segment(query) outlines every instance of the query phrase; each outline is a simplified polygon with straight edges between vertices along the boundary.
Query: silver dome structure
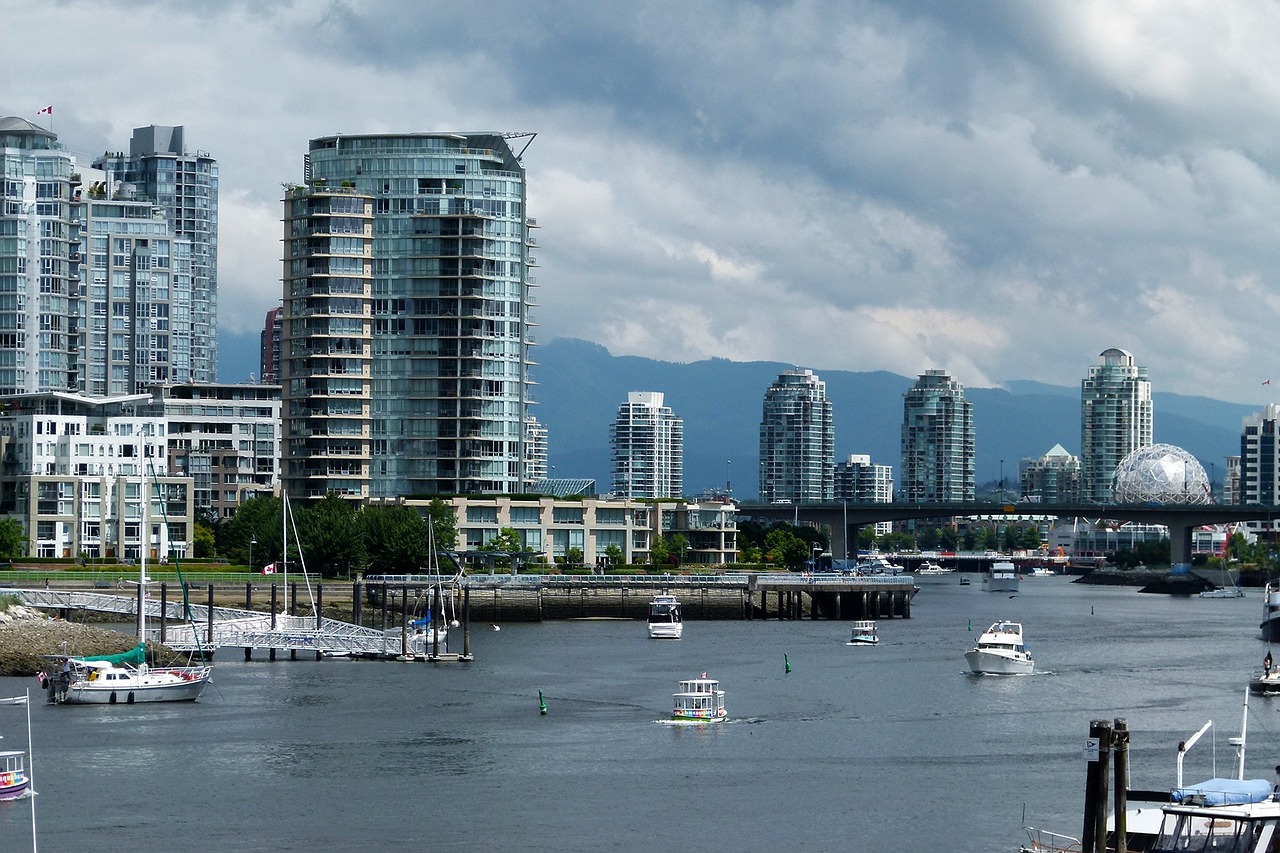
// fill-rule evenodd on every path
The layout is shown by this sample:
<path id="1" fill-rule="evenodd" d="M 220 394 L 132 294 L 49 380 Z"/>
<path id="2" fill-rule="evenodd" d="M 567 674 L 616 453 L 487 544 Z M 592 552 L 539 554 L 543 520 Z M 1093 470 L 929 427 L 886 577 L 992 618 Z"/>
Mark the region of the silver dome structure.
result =
<path id="1" fill-rule="evenodd" d="M 1118 503 L 1150 503 L 1204 505 L 1214 503 L 1208 479 L 1202 466 L 1190 453 L 1179 447 L 1167 444 L 1153 444 L 1131 452 L 1121 460 L 1116 470 L 1113 482 L 1114 499 Z"/>

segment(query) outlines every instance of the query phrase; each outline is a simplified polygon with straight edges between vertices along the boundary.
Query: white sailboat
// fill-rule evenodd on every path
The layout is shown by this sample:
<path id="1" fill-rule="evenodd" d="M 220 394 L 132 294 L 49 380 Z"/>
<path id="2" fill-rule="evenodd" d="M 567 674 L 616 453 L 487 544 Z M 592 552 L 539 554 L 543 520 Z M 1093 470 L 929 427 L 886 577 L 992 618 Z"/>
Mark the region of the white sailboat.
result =
<path id="1" fill-rule="evenodd" d="M 148 580 L 146 568 L 147 552 L 151 543 L 150 508 L 153 484 L 145 469 L 147 455 L 140 457 L 143 467 L 141 496 L 142 500 L 141 546 L 139 550 L 138 645 L 128 652 L 112 655 L 57 658 L 62 668 L 47 675 L 48 699 L 51 704 L 131 704 L 145 702 L 194 701 L 201 696 L 210 683 L 212 666 L 204 665 L 152 668 L 146 661 L 146 613 Z"/>

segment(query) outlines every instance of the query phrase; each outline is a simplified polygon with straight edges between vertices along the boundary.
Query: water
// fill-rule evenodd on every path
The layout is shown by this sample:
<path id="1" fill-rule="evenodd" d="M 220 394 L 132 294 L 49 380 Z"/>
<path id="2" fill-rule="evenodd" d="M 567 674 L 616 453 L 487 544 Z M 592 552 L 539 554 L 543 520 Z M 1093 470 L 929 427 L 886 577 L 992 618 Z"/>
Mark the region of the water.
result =
<path id="1" fill-rule="evenodd" d="M 849 647 L 847 622 L 688 622 L 681 641 L 651 641 L 641 622 L 591 621 L 521 624 L 472 631 L 473 665 L 438 665 L 330 660 L 244 662 L 236 649 L 216 661 L 215 686 L 195 705 L 68 707 L 32 706 L 41 850 L 266 850 L 434 849 L 566 851 L 739 850 L 900 850 L 1011 853 L 1020 841 L 1023 809 L 1030 824 L 1079 836 L 1085 767 L 1080 754 L 1090 719 L 1127 718 L 1132 735 L 1133 787 L 1166 789 L 1173 783 L 1175 746 L 1211 718 L 1216 726 L 1187 757 L 1188 783 L 1221 775 L 1230 775 L 1232 752 L 1225 739 L 1239 733 L 1244 685 L 1267 651 L 1257 637 L 1259 594 L 1240 600 L 1175 599 L 1052 579 L 1026 579 L 1016 599 L 946 580 L 924 584 L 908 620 L 881 620 L 879 647 Z M 990 621 L 1022 620 L 1037 663 L 1036 676 L 1008 678 L 967 676 L 962 656 Z M 664 723 L 677 681 L 706 671 L 721 680 L 731 721 L 718 726 L 688 727 Z M 1280 758 L 1278 699 L 1252 699 L 1247 775 L 1268 778 Z M 0 851 L 30 849 L 29 804 L 0 804 Z M 0 707 L 5 746 L 26 742 L 23 709 Z M 33 679 L 0 679 L 0 696 L 37 687 Z M 541 688 L 550 714 L 537 713 Z"/>

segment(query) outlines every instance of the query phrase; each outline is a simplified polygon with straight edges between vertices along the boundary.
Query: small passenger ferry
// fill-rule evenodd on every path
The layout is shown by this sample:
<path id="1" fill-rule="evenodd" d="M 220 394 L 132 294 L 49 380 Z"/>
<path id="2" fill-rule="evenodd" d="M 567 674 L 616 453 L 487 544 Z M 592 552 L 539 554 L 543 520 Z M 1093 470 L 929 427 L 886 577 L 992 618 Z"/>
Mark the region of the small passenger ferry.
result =
<path id="1" fill-rule="evenodd" d="M 680 639 L 682 635 L 682 616 L 680 604 L 674 595 L 661 594 L 653 597 L 649 605 L 648 626 L 650 638 L 661 639 Z"/>
<path id="2" fill-rule="evenodd" d="M 851 630 L 851 638 L 846 645 L 878 645 L 877 624 L 874 620 L 860 620 L 852 623 Z"/>
<path id="3" fill-rule="evenodd" d="M 24 766 L 25 753 L 20 751 L 1 751 L 0 756 L 0 801 L 14 800 L 23 796 L 28 792 L 30 781 Z"/>
<path id="4" fill-rule="evenodd" d="M 678 721 L 711 723 L 724 721 L 727 717 L 727 712 L 724 706 L 725 691 L 718 688 L 718 680 L 712 679 L 704 672 L 699 677 L 679 682 L 679 691 L 673 695 L 673 706 L 672 721 Z"/>

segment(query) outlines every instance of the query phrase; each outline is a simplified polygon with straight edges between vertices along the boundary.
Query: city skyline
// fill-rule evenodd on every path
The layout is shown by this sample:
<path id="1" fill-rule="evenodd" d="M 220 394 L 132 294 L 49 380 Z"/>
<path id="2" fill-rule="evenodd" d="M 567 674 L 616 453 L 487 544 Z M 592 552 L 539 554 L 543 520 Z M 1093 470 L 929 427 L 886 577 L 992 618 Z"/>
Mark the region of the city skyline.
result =
<path id="1" fill-rule="evenodd" d="M 814 365 L 817 370 L 888 371 L 907 377 L 937 365 L 972 390 L 1016 379 L 1074 385 L 1078 352 L 1117 346 L 1138 353 L 1167 390 L 1253 404 L 1275 370 L 1267 348 L 1280 308 L 1271 210 L 1280 206 L 1280 149 L 1269 130 L 1280 101 L 1270 84 L 1280 66 L 1267 37 L 1280 20 L 1274 7 L 1246 3 L 1172 4 L 1157 15 L 1145 4 L 852 5 L 816 0 L 782 6 L 641 4 L 626 15 L 572 1 L 531 15 L 525 5 L 489 3 L 480 17 L 466 4 L 335 4 L 320 14 L 307 4 L 115 5 L 71 2 L 8 8 L 0 43 L 15 70 L 0 82 L 0 112 L 47 124 L 79 156 L 120 149 L 132 127 L 181 124 L 221 165 L 218 350 L 229 359 L 255 347 L 263 316 L 280 301 L 278 223 L 282 184 L 303 180 L 296 153 L 307 140 L 328 134 L 476 130 L 538 132 L 524 160 L 543 241 L 538 339 L 569 337 L 604 342 L 617 354 L 690 361 L 714 357 Z M 43 59 L 42 33 L 74 32 L 104 13 L 122 20 L 148 49 L 146 61 L 93 38 L 53 67 Z M 346 104 L 340 117 L 313 98 L 316 79 L 326 79 L 328 101 Z M 257 365 L 251 357 L 220 380 L 245 381 Z M 340 54 L 310 47 L 341 39 Z M 157 76 L 156 62 L 185 72 Z M 103 100 L 100 87 L 129 96 Z"/>

